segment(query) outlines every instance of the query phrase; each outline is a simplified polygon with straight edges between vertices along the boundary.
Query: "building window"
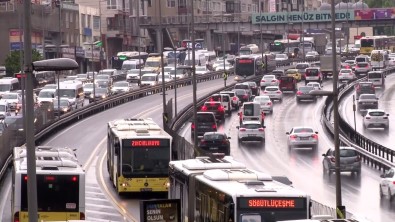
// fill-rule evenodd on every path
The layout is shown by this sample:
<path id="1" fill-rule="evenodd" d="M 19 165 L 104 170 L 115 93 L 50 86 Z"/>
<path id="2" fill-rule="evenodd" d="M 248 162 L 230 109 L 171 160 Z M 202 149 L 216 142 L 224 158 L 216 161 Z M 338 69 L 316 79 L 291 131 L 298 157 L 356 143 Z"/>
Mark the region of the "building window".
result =
<path id="1" fill-rule="evenodd" d="M 152 3 L 151 0 L 147 0 L 148 6 L 148 7 L 152 7 Z"/>
<path id="2" fill-rule="evenodd" d="M 100 29 L 100 17 L 98 16 L 93 16 L 93 29 L 98 30 Z"/>
<path id="3" fill-rule="evenodd" d="M 178 7 L 181 8 L 186 8 L 186 0 L 179 0 L 178 3 Z"/>
<path id="4" fill-rule="evenodd" d="M 90 28 L 91 28 L 91 15 L 86 15 L 88 16 L 87 19 L 87 27 Z"/>
<path id="5" fill-rule="evenodd" d="M 79 14 L 75 14 L 76 18 L 75 16 L 75 29 L 79 30 Z"/>
<path id="6" fill-rule="evenodd" d="M 248 12 L 251 12 L 251 4 L 248 4 L 247 7 Z"/>
<path id="7" fill-rule="evenodd" d="M 241 12 L 245 12 L 246 10 L 246 4 L 242 4 L 241 7 Z"/>
<path id="8" fill-rule="evenodd" d="M 70 13 L 66 12 L 65 15 L 65 20 L 66 28 L 69 28 L 69 19 Z"/>
<path id="9" fill-rule="evenodd" d="M 115 0 L 107 0 L 107 9 L 117 9 L 117 1 Z"/>
<path id="10" fill-rule="evenodd" d="M 84 28 L 86 27 L 86 19 L 85 14 L 81 14 L 81 27 Z"/>
<path id="11" fill-rule="evenodd" d="M 176 5 L 176 1 L 174 0 L 167 0 L 167 7 L 170 8 L 174 8 Z"/>

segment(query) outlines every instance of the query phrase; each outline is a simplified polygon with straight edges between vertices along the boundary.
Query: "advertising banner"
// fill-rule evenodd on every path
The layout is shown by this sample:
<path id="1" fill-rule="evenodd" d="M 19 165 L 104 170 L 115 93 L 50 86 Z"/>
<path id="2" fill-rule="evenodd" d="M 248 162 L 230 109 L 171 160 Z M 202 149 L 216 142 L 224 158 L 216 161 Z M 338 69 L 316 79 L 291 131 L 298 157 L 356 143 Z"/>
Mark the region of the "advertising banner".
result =
<path id="1" fill-rule="evenodd" d="M 258 24 L 262 23 L 262 24 L 285 23 L 297 23 L 306 22 L 304 23 L 313 22 L 331 22 L 331 15 L 330 11 L 321 11 L 299 12 L 293 11 L 295 12 L 287 12 L 265 13 L 254 13 L 252 16 L 252 24 Z M 335 14 L 336 21 L 341 21 L 354 20 L 354 10 L 337 10 Z"/>
<path id="2" fill-rule="evenodd" d="M 140 201 L 140 221 L 143 222 L 181 222 L 181 208 L 180 204 L 181 204 L 179 199 L 168 199 L 164 200 L 154 200 Z"/>
<path id="3" fill-rule="evenodd" d="M 355 9 L 355 13 L 354 11 L 355 16 L 355 20 L 367 20 L 386 19 L 391 19 L 395 18 L 395 8 L 378 8 L 376 9 Z"/>

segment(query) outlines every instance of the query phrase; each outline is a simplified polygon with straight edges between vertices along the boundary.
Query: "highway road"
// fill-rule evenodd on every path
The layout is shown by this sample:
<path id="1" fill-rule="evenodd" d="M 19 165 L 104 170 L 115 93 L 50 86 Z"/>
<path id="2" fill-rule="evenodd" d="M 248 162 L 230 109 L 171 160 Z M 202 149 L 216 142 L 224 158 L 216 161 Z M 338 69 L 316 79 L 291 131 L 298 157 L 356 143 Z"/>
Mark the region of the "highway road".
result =
<path id="1" fill-rule="evenodd" d="M 314 200 L 334 208 L 336 206 L 335 185 L 335 175 L 333 174 L 329 177 L 323 175 L 322 160 L 322 154 L 326 152 L 329 147 L 333 147 L 333 142 L 327 136 L 321 123 L 321 109 L 324 103 L 325 98 L 318 99 L 317 103 L 311 102 L 305 102 L 297 104 L 293 93 L 286 95 L 282 103 L 275 102 L 273 114 L 265 117 L 266 133 L 266 142 L 262 145 L 258 143 L 243 143 L 238 147 L 237 136 L 238 117 L 235 113 L 222 124 L 219 129 L 228 134 L 231 138 L 231 154 L 237 160 L 245 163 L 247 166 L 257 170 L 268 172 L 273 175 L 287 175 L 293 183 L 294 187 L 307 192 L 311 195 Z M 342 196 L 343 203 L 348 211 L 354 214 L 363 215 L 376 222 L 387 222 L 392 221 L 395 216 L 395 203 L 389 204 L 389 200 L 384 200 L 380 201 L 379 190 L 380 172 L 366 165 L 363 165 L 361 177 L 348 173 L 342 173 L 341 177 L 342 183 Z M 286 136 L 285 132 L 290 130 L 293 126 L 310 126 L 319 132 L 319 145 L 317 151 L 309 149 L 293 149 L 289 152 L 286 141 Z M 190 124 L 187 124 L 181 132 L 186 138 L 190 138 Z M 330 80 L 324 83 L 324 90 L 332 90 L 332 81 Z"/>
<path id="2" fill-rule="evenodd" d="M 275 175 L 286 175 L 292 180 L 295 187 L 310 193 L 313 199 L 329 206 L 335 207 L 335 176 L 323 176 L 322 167 L 322 154 L 333 145 L 332 141 L 327 137 L 320 121 L 321 117 L 321 108 L 324 102 L 324 98 L 318 99 L 317 103 L 311 102 L 296 104 L 294 94 L 285 95 L 283 103 L 275 103 L 273 114 L 266 117 L 266 141 L 264 145 L 260 145 L 252 143 L 245 143 L 238 147 L 237 134 L 238 116 L 234 113 L 220 126 L 220 130 L 227 132 L 232 138 L 231 154 L 238 160 L 244 162 L 247 166 L 257 170 L 265 171 Z M 77 154 L 88 173 L 86 198 L 87 204 L 87 219 L 98 221 L 138 221 L 139 213 L 138 200 L 131 197 L 118 197 L 109 183 L 108 176 L 105 166 L 104 154 L 105 150 L 106 123 L 110 120 L 117 118 L 140 117 L 152 117 L 158 124 L 162 123 L 161 112 L 162 114 L 161 95 L 154 95 L 119 106 L 86 119 L 61 131 L 46 141 L 46 145 L 66 146 L 77 148 Z M 378 189 L 379 172 L 367 166 L 363 166 L 361 177 L 347 173 L 342 174 L 342 185 L 343 203 L 349 211 L 355 214 L 362 214 L 375 221 L 387 222 L 395 218 L 394 204 L 390 205 L 388 201 L 380 201 Z M 285 132 L 298 125 L 311 125 L 319 132 L 320 142 L 317 152 L 310 149 L 295 149 L 288 151 Z M 184 106 L 190 103 L 192 97 L 191 86 L 178 89 L 178 100 L 179 110 Z M 209 81 L 198 85 L 199 94 L 202 95 L 222 85 L 222 80 Z M 181 132 L 187 138 L 191 138 L 188 123 Z M 331 80 L 324 83 L 325 90 L 331 90 Z M 8 203 L 3 210 L 4 214 L 10 212 Z M 9 188 L 9 176 L 5 182 L 5 188 Z M 168 91 L 168 97 L 172 96 L 173 91 Z M 11 216 L 7 216 L 2 219 L 6 220 Z M 1 192 L 9 193 L 6 189 Z M 8 197 L 6 203 L 10 202 Z"/>
<path id="3" fill-rule="evenodd" d="M 356 128 L 357 132 L 361 133 L 368 138 L 382 145 L 390 148 L 395 150 L 395 146 L 392 139 L 391 135 L 395 135 L 394 122 L 395 124 L 395 106 L 393 102 L 395 98 L 395 75 L 388 75 L 386 78 L 386 84 L 385 88 L 376 88 L 376 95 L 379 99 L 379 109 L 382 109 L 388 113 L 389 113 L 389 119 L 390 125 L 389 130 L 377 129 L 364 129 L 362 125 L 363 119 L 361 115 L 357 110 L 356 114 Z M 350 93 L 342 102 L 340 105 L 340 113 L 343 118 L 354 128 L 354 113 L 352 110 L 353 100 L 353 96 L 356 93 Z"/>
<path id="4" fill-rule="evenodd" d="M 87 172 L 86 189 L 86 214 L 88 220 L 99 221 L 139 221 L 139 201 L 128 198 L 120 198 L 114 191 L 109 183 L 108 174 L 103 159 L 106 148 L 107 122 L 114 119 L 139 117 L 144 118 L 150 117 L 161 126 L 162 124 L 162 95 L 155 94 L 126 104 L 121 105 L 97 114 L 89 118 L 83 120 L 62 130 L 47 140 L 41 145 L 62 146 L 76 148 L 77 157 Z M 0 221 L 11 221 L 10 208 L 10 191 L 11 177 L 9 174 L 4 181 L 5 186 L 0 191 L 3 197 L 9 196 L 0 200 L 0 214 L 4 216 Z M 177 101 L 179 110 L 192 102 L 192 86 L 182 87 L 177 89 L 177 93 L 178 97 Z M 198 97 L 202 96 L 223 86 L 223 80 L 219 79 L 198 84 Z M 167 101 L 174 96 L 174 91 L 167 91 Z M 233 83 L 231 79 L 228 79 L 227 84 Z M 125 212 L 122 216 L 120 212 Z"/>

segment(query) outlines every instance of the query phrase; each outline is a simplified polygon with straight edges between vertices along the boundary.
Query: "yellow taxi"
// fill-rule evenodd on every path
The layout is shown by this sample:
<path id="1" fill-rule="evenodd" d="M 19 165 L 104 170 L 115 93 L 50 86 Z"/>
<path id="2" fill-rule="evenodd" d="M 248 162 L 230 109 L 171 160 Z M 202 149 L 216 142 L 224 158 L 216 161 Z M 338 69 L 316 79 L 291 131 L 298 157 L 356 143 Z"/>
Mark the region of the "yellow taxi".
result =
<path id="1" fill-rule="evenodd" d="M 297 81 L 301 81 L 302 77 L 301 73 L 299 73 L 298 69 L 288 69 L 287 71 L 286 69 L 285 75 L 289 77 L 294 77 Z"/>

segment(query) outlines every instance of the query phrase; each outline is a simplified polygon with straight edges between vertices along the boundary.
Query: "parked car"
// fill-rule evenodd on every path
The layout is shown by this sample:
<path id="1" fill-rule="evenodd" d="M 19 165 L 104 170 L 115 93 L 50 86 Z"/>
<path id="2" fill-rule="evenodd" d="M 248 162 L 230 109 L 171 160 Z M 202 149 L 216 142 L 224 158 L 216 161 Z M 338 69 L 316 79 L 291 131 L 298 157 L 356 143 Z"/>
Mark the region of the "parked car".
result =
<path id="1" fill-rule="evenodd" d="M 312 127 L 302 126 L 296 126 L 298 127 L 294 127 L 288 132 L 286 132 L 288 149 L 290 149 L 294 147 L 311 147 L 314 149 L 316 149 L 318 145 L 318 132 L 314 131 Z"/>
<path id="2" fill-rule="evenodd" d="M 243 121 L 241 125 L 236 127 L 238 130 L 238 139 L 239 143 L 245 141 L 257 141 L 264 142 L 265 140 L 265 126 L 262 126 L 261 122 L 259 121 Z"/>
<path id="3" fill-rule="evenodd" d="M 362 94 L 357 98 L 358 102 L 357 104 L 358 106 L 358 111 L 362 111 L 361 112 L 368 110 L 366 109 L 378 109 L 378 99 L 375 94 Z"/>
<path id="4" fill-rule="evenodd" d="M 392 167 L 383 174 L 379 177 L 381 177 L 380 184 L 380 198 L 387 197 L 388 197 L 389 201 L 392 202 L 395 196 L 395 168 L 393 167 Z"/>
<path id="5" fill-rule="evenodd" d="M 204 133 L 203 138 L 199 141 L 198 146 L 198 147 L 206 153 L 223 153 L 228 156 L 229 154 L 230 156 L 230 140 L 229 142 L 230 137 L 228 137 L 225 133 L 217 132 L 208 132 Z"/>
<path id="6" fill-rule="evenodd" d="M 371 128 L 383 128 L 386 130 L 390 129 L 389 128 L 389 119 L 388 116 L 390 115 L 383 110 L 377 109 L 368 109 L 365 115 L 363 115 L 363 125 L 364 129 Z"/>
<path id="7" fill-rule="evenodd" d="M 351 147 L 344 147 L 342 146 L 338 149 L 340 149 L 340 172 L 348 172 L 355 173 L 360 176 L 361 170 L 361 160 L 360 156 L 358 152 L 355 148 Z M 329 149 L 328 149 L 326 153 L 322 154 L 323 158 L 323 173 L 325 174 L 329 174 L 329 175 L 336 170 L 336 166 L 335 149 L 331 148 Z"/>

